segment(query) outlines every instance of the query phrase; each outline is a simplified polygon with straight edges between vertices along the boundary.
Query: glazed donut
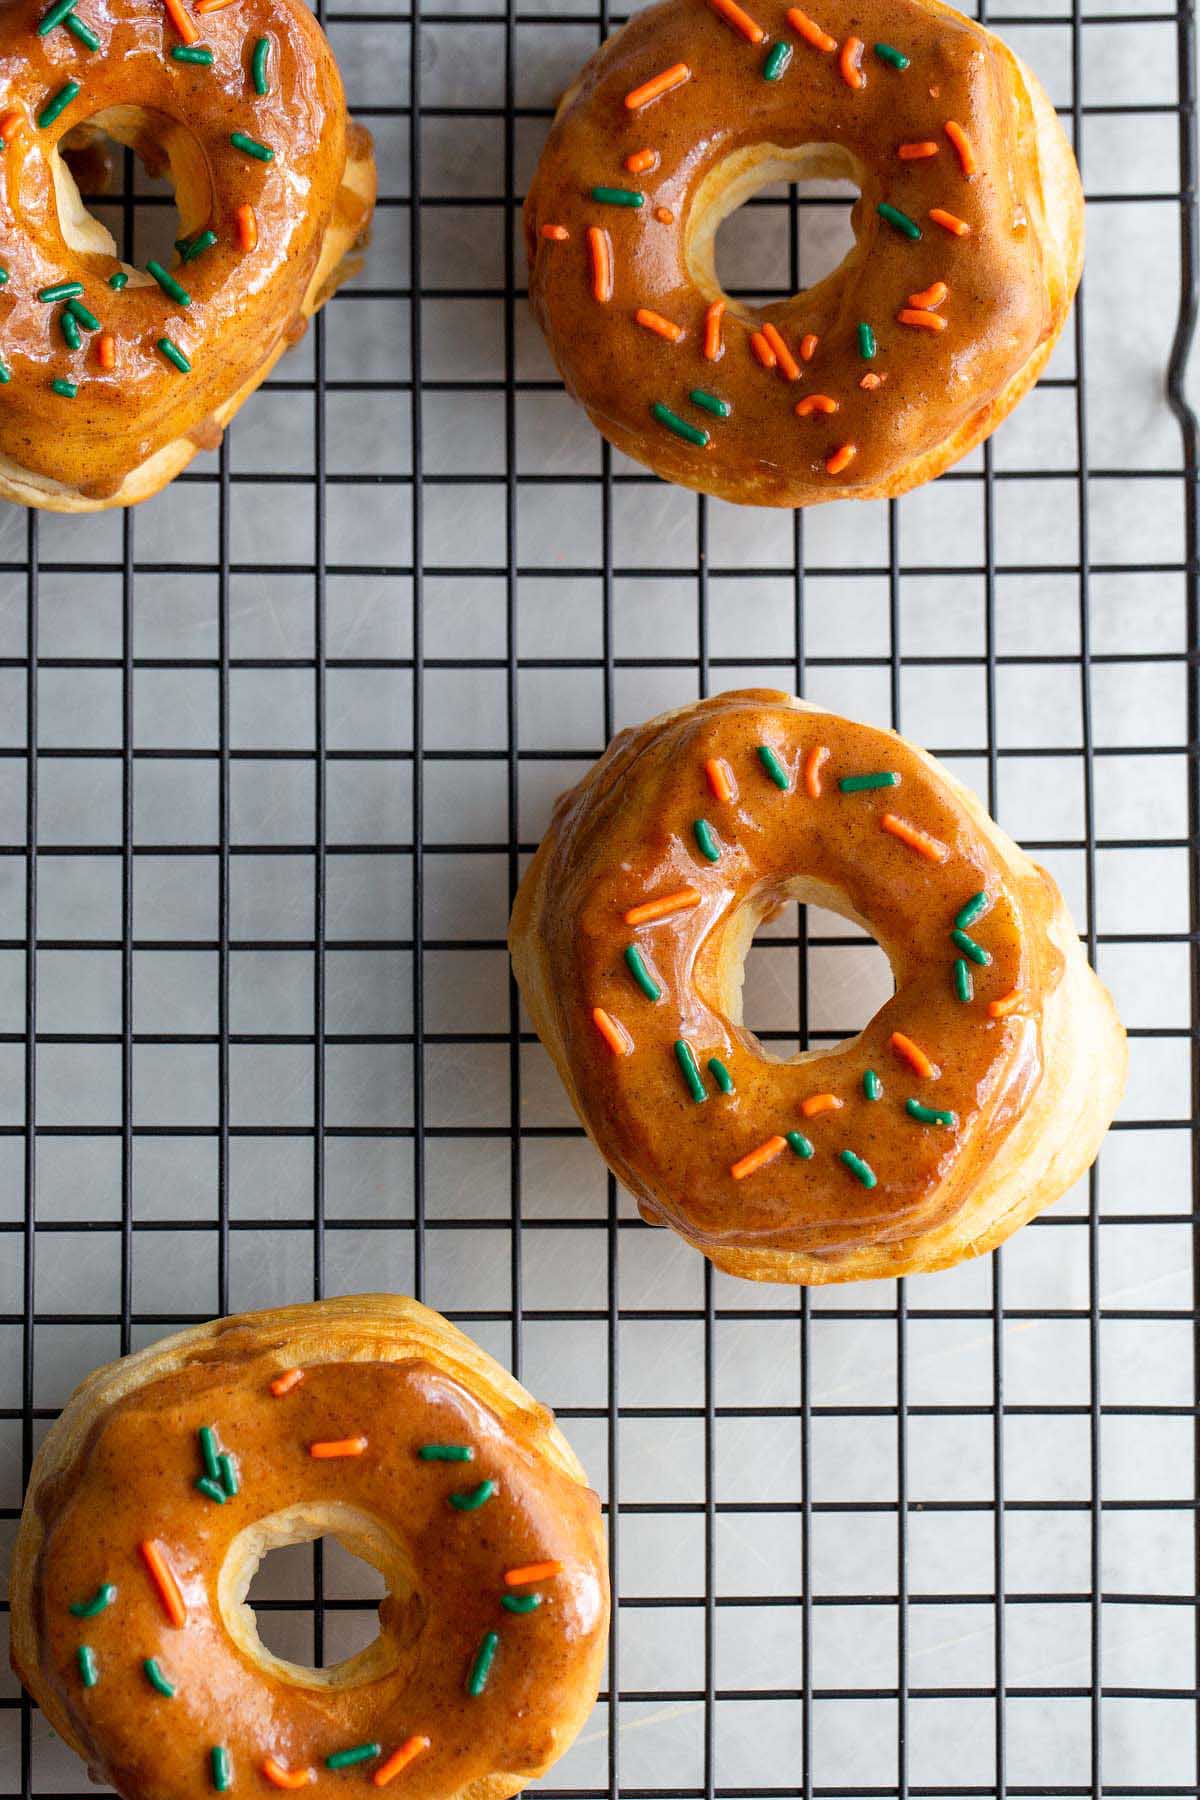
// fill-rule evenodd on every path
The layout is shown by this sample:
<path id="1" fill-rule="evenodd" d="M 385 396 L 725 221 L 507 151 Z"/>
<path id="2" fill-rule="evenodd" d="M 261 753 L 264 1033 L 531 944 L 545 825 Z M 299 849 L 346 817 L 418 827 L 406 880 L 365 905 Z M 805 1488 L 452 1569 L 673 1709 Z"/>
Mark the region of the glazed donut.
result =
<path id="1" fill-rule="evenodd" d="M 32 506 L 76 513 L 135 503 L 158 492 L 202 449 L 216 448 L 225 425 L 354 265 L 346 255 L 365 235 L 374 201 L 375 174 L 369 134 L 347 121 L 340 76 L 323 33 L 302 0 L 198 0 L 195 20 L 185 0 L 135 4 L 133 0 L 10 0 L 0 24 L 0 138 L 6 147 L 0 162 L 0 496 Z M 171 269 L 152 259 L 143 270 L 121 261 L 108 229 L 86 211 L 65 155 L 84 154 L 105 135 L 135 150 L 150 171 L 171 173 L 182 232 Z"/>
<path id="2" fill-rule="evenodd" d="M 509 936 L 523 998 L 585 1128 L 650 1223 L 670 1225 L 726 1272 L 755 1279 L 812 1284 L 928 1272 L 991 1249 L 1065 1191 L 1092 1161 L 1124 1088 L 1126 1041 L 1108 995 L 1088 965 L 1058 890 L 943 767 L 894 733 L 849 721 L 774 691 L 743 691 L 708 699 L 620 734 L 579 786 L 563 796 L 516 897 Z M 860 1034 L 838 1046 L 776 1061 L 741 1022 L 743 961 L 758 923 L 790 899 L 825 906 L 872 932 L 890 960 L 896 991 Z"/>
<path id="3" fill-rule="evenodd" d="M 11 1586 L 13 1666 L 58 1732 L 126 1800 L 203 1800 L 309 1787 L 327 1799 L 389 1786 L 419 1800 L 505 1800 L 557 1759 L 576 1735 L 596 1696 L 607 1636 L 608 1590 L 599 1502 L 551 1415 L 459 1330 L 416 1302 L 378 1293 L 241 1316 L 182 1332 L 94 1373 L 75 1393 L 36 1457 L 16 1544 Z M 376 1642 L 341 1664 L 307 1669 L 284 1661 L 263 1646 L 245 1596 L 266 1551 L 329 1534 L 381 1572 L 387 1587 Z"/>
<path id="4" fill-rule="evenodd" d="M 990 434 L 1036 380 L 1063 326 L 1082 268 L 1082 197 L 1076 165 L 1052 107 L 1035 78 L 991 32 L 934 0 L 821 0 L 818 19 L 780 0 L 663 0 L 641 12 L 605 43 L 564 96 L 524 207 L 532 302 L 567 387 L 614 446 L 665 478 L 731 501 L 797 507 L 841 497 L 892 497 L 934 477 Z M 851 217 L 857 244 L 840 267 L 807 291 L 760 308 L 727 297 L 716 276 L 713 245 L 719 223 L 767 182 L 849 177 L 862 192 Z"/>

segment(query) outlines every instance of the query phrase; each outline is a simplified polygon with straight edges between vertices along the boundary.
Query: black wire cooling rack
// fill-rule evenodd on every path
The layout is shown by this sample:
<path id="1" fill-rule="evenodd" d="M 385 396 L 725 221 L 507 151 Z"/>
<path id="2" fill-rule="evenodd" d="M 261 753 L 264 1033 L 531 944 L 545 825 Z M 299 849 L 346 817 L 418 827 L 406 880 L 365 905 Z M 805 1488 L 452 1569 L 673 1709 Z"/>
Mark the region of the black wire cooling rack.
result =
<path id="1" fill-rule="evenodd" d="M 578 1798 L 1200 1794 L 1197 1379 L 1200 968 L 1197 425 L 1183 388 L 1197 305 L 1194 8 L 1095 11 L 1059 0 L 986 22 L 1056 49 L 1063 121 L 1079 147 L 1093 216 L 1178 215 L 1178 263 L 1152 280 L 1180 292 L 1166 385 L 1182 448 L 1169 466 L 1096 466 L 1089 447 L 1089 347 L 1082 308 L 1045 386 L 1069 408 L 1066 459 L 1005 468 L 997 443 L 939 485 L 980 529 L 967 554 L 913 560 L 901 502 L 858 559 L 827 554 L 819 520 L 789 515 L 785 556 L 728 555 L 718 507 L 688 495 L 687 554 L 644 566 L 622 557 L 622 507 L 655 484 L 599 448 L 585 471 L 529 472 L 520 443 L 524 405 L 557 390 L 525 342 L 518 191 L 551 109 L 524 101 L 523 67 L 563 36 L 562 73 L 618 21 L 608 8 L 393 11 L 321 11 L 347 72 L 351 107 L 380 137 L 382 256 L 338 299 L 224 443 L 147 510 L 69 526 L 29 513 L 0 521 L 0 666 L 11 724 L 0 746 L 0 1006 L 0 1094 L 17 1095 L 0 1129 L 0 1334 L 12 1376 L 0 1395 L 4 1542 L 41 1432 L 90 1365 L 216 1311 L 344 1291 L 343 1250 L 368 1245 L 355 1285 L 408 1289 L 442 1307 L 555 1403 L 606 1496 L 616 1619 L 606 1688 L 589 1732 L 542 1791 Z M 541 1158 L 582 1136 L 554 1106 L 503 959 L 503 931 L 443 926 L 445 881 L 488 862 L 510 900 L 556 787 L 575 777 L 657 679 L 675 700 L 754 677 L 823 697 L 839 671 L 878 676 L 895 726 L 910 671 L 981 682 L 977 740 L 933 748 L 971 762 L 995 811 L 1005 769 L 1040 759 L 1047 787 L 1064 779 L 1060 732 L 1005 744 L 1003 683 L 1051 666 L 1076 690 L 1082 827 L 1029 845 L 1072 878 L 1090 954 L 1161 948 L 1187 997 L 1187 1023 L 1135 1027 L 1133 1052 L 1186 1046 L 1189 1098 L 1118 1121 L 1103 1200 L 1098 1175 L 1020 1241 L 1080 1245 L 1082 1304 L 1045 1283 L 1005 1292 L 1013 1249 L 989 1259 L 966 1290 L 933 1280 L 828 1294 L 739 1287 L 646 1229 L 585 1148 L 545 1184 Z M 1186 919 L 1177 930 L 1105 929 L 1095 896 L 1109 855 L 1147 855 L 1147 919 L 1163 852 L 1186 859 Z M 84 1783 L 14 1683 L 0 1691 L 0 1792 L 73 1797 Z M 1149 664 L 1186 683 L 1186 742 L 1096 729 L 1096 683 L 1135 682 Z M 1086 152 L 1089 123 L 1117 116 L 1144 132 L 1177 127 L 1176 161 L 1143 188 L 1095 193 Z M 1133 1306 L 1105 1301 L 1101 1264 L 1149 1229 L 1177 1233 L 1188 1291 Z M 1178 92 L 1141 103 L 1085 103 L 1090 40 L 1127 41 L 1129 67 L 1169 34 Z M 1152 561 L 1096 553 L 1098 495 L 1136 506 L 1142 483 L 1167 493 L 1182 550 Z M 1092 592 L 1125 582 L 1144 607 L 1148 580 L 1183 596 L 1176 640 L 1095 647 Z M 500 222 L 502 283 L 458 288 L 427 275 L 438 221 L 471 210 Z M 524 503 L 540 486 L 595 499 L 599 556 L 529 556 Z M 998 537 L 1006 480 L 1070 491 L 1074 555 Z M 522 741 L 528 689 L 570 675 L 596 683 L 595 742 Z M 1032 573 L 1065 583 L 1078 637 L 1073 648 L 1004 635 L 1013 581 Z M 447 673 L 502 686 L 500 746 L 446 749 L 441 717 Z M 905 644 L 912 590 L 945 597 L 950 579 L 978 596 L 978 647 Z M 1103 829 L 1097 799 L 1118 762 L 1135 760 L 1147 794 L 1177 784 L 1181 824 Z M 443 302 L 482 302 L 501 321 L 496 372 L 445 374 Z M 495 466 L 448 468 L 430 423 L 453 396 L 489 401 Z M 1080 1349 L 1077 1387 L 1013 1385 L 1013 1333 L 1063 1328 Z M 334 1593 L 318 1546 L 307 1592 L 261 1606 L 303 1619 L 315 1662 L 362 1599 Z M 202 681 L 213 703 L 208 740 L 146 731 L 140 704 L 173 678 Z M 463 519 L 500 498 L 499 556 L 458 566 L 430 546 L 431 506 Z M 853 941 L 800 920 L 772 945 L 793 955 L 800 1041 L 839 1036 L 809 1017 L 814 962 Z M 882 628 L 869 645 L 822 652 L 814 627 L 864 578 L 880 585 Z M 196 1020 L 155 1014 L 139 984 L 178 958 L 202 958 L 211 1007 Z M 497 192 L 431 178 L 432 144 L 482 126 L 490 133 Z M 787 648 L 746 654 L 721 622 L 760 579 L 787 616 Z M 256 743 L 239 696 L 246 677 L 285 681 L 304 722 L 298 736 Z M 481 29 L 499 69 L 487 98 L 429 98 L 429 80 Z M 377 1052 L 400 1100 L 358 1124 L 341 1099 L 341 1056 Z M 691 620 L 679 654 L 621 650 L 628 614 L 667 595 Z M 446 591 L 482 582 L 492 599 L 497 640 L 475 655 L 440 624 Z M 1169 1331 L 1175 1386 L 1113 1382 L 1127 1332 Z M 465 956 L 499 997 L 487 1018 L 445 1026 L 437 984 Z M 240 784 L 259 765 L 305 820 L 290 836 L 240 816 Z M 207 800 L 146 841 L 140 801 L 166 779 L 204 781 Z M 849 1403 L 821 1374 L 831 1340 L 887 1370 L 865 1404 Z M 504 1304 L 458 1296 L 447 1268 L 457 1242 L 502 1266 Z M 1122 1140 L 1188 1143 L 1175 1201 L 1121 1154 Z M 148 924 L 147 873 L 212 897 L 200 923 Z M 547 615 L 582 621 L 540 656 L 519 647 L 524 591 L 550 585 Z M 1045 1495 L 1031 1478 L 1030 1425 L 1066 1439 L 1078 1480 Z M 1143 1485 L 1112 1477 L 1106 1448 L 1130 1424 L 1174 1433 L 1146 1457 Z M 344 893 L 357 882 L 402 892 L 397 925 L 358 937 Z M 394 560 L 373 560 L 341 523 L 344 490 L 367 487 Z M 240 609 L 274 592 L 287 597 L 275 653 L 239 650 Z M 399 735 L 345 744 L 343 718 L 369 702 L 361 677 L 384 681 L 383 717 L 409 715 Z M 358 654 L 351 618 L 362 597 L 411 621 L 411 638 Z M 368 804 L 366 829 L 344 831 L 346 789 L 383 776 L 408 796 L 405 817 Z M 276 405 L 313 455 L 296 467 L 269 436 L 239 459 L 254 410 Z M 142 615 L 169 616 L 182 578 L 206 597 L 195 637 L 142 635 Z M 367 432 L 407 436 L 409 461 L 361 470 L 335 433 Z M 344 322 L 367 306 L 383 339 L 361 366 L 332 353 Z M 384 40 L 408 68 L 379 105 L 354 89 Z M 930 1329 L 950 1330 L 943 1359 L 976 1372 L 965 1398 L 927 1379 Z M 193 1118 L 176 1090 L 178 1051 L 202 1058 L 212 1109 Z M 578 1299 L 529 1276 L 550 1238 L 580 1271 Z M 341 996 L 380 982 L 396 1006 L 356 1031 Z M 131 253 L 145 196 L 127 165 L 123 193 L 108 200 Z M 746 1391 L 728 1373 L 744 1359 L 786 1364 L 784 1390 Z M 928 1480 L 932 1431 L 971 1471 L 966 1490 Z M 299 1059 L 302 1098 L 262 1081 L 258 1053 Z M 288 1030 L 259 999 L 276 971 L 303 999 Z M 679 1445 L 691 1482 L 658 1480 L 650 1445 Z M 210 1283 L 171 1278 L 199 1240 L 216 1255 Z M 277 560 L 260 550 L 281 507 L 300 523 Z M 196 1185 L 170 1197 L 179 1145 L 202 1158 Z M 108 1012 L 96 1023 L 86 971 L 105 958 Z M 264 907 L 241 909 L 239 880 L 265 868 Z M 446 1155 L 476 1159 L 443 1207 Z M 78 731 L 62 730 L 62 684 L 78 680 Z M 1135 265 L 1127 289 L 1131 332 L 1147 297 Z M 791 287 L 800 281 L 797 195 L 791 211 Z M 501 1099 L 473 1095 L 480 1052 Z M 838 1477 L 878 1459 L 877 1489 Z M 270 887 L 286 866 L 304 871 L 296 891 Z M 673 1399 L 645 1386 L 648 1355 Z M 1052 1648 L 1030 1661 L 1031 1621 Z M 931 1662 L 928 1621 L 948 1634 Z M 665 1573 L 685 1540 L 688 1571 Z"/>

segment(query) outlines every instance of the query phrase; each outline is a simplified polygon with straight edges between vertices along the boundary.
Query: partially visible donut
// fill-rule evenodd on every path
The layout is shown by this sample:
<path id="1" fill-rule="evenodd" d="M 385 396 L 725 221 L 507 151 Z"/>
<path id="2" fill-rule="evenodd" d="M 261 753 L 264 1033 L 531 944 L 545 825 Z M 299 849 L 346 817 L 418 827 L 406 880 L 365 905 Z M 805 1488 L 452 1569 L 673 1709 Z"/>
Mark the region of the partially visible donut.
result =
<path id="1" fill-rule="evenodd" d="M 991 432 L 1035 381 L 1063 327 L 1082 267 L 1082 192 L 1072 154 L 1050 103 L 1033 75 L 995 35 L 936 0 L 822 0 L 816 18 L 778 0 L 663 0 L 639 13 L 601 47 L 563 99 L 525 203 L 531 302 L 568 388 L 615 447 L 669 479 L 729 500 L 783 506 L 897 495 L 937 475 Z M 805 293 L 756 308 L 723 293 L 714 266 L 715 230 L 728 214 L 769 181 L 846 176 L 862 190 L 852 216 L 857 245 L 840 267 Z"/>

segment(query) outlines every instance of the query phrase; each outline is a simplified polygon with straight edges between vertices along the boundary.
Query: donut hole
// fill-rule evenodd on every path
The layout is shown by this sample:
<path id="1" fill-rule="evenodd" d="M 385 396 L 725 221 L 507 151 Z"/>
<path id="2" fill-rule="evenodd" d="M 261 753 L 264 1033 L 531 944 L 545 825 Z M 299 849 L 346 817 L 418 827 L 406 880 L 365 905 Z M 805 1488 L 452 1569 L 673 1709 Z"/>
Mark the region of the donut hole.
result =
<path id="1" fill-rule="evenodd" d="M 391 1673 L 416 1646 L 425 1612 L 410 1558 L 402 1545 L 376 1520 L 346 1504 L 299 1504 L 255 1522 L 230 1543 L 218 1580 L 218 1602 L 224 1622 L 239 1649 L 267 1673 L 295 1685 L 329 1690 L 358 1686 Z M 323 1541 L 323 1599 L 334 1604 L 324 1619 L 325 1656 L 320 1667 L 297 1659 L 302 1653 L 313 1654 L 313 1545 Z"/>
<path id="2" fill-rule="evenodd" d="M 790 151 L 769 144 L 735 153 L 708 174 L 698 190 L 689 221 L 684 251 L 694 280 L 707 297 L 725 296 L 732 310 L 745 317 L 807 291 L 834 275 L 854 252 L 853 209 L 862 192 L 862 174 L 856 159 L 841 146 L 811 143 Z"/>
<path id="3" fill-rule="evenodd" d="M 153 278 L 125 257 L 136 258 L 136 265 L 155 259 L 169 267 L 176 259 L 175 242 L 203 228 L 212 212 L 212 187 L 204 152 L 188 128 L 162 114 L 140 107 L 124 105 L 104 109 L 64 134 L 49 156 L 60 228 L 67 247 L 83 259 L 101 258 L 100 270 L 107 275 L 113 258 L 124 264 L 131 287 L 152 283 Z"/>

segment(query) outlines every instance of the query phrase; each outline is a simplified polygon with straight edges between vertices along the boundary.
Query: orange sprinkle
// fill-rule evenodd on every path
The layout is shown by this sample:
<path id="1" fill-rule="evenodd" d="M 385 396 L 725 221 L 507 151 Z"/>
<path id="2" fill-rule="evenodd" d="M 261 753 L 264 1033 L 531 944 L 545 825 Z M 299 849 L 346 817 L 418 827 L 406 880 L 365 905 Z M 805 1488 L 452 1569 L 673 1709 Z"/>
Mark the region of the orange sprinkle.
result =
<path id="1" fill-rule="evenodd" d="M 202 14 L 207 14 L 218 11 L 231 4 L 233 0 L 198 0 L 196 11 Z"/>
<path id="2" fill-rule="evenodd" d="M 601 227 L 588 227 L 587 237 L 592 269 L 592 289 L 594 298 L 602 304 L 611 300 L 613 291 L 613 271 L 611 242 L 608 232 Z"/>
<path id="3" fill-rule="evenodd" d="M 853 461 L 857 454 L 857 446 L 851 443 L 845 443 L 826 460 L 826 470 L 829 475 L 835 476 L 843 472 Z"/>
<path id="4" fill-rule="evenodd" d="M 258 244 L 258 227 L 254 207 L 248 204 L 242 204 L 236 209 L 237 239 L 239 248 L 245 252 L 253 251 Z"/>
<path id="5" fill-rule="evenodd" d="M 664 224 L 670 224 L 674 222 L 674 213 L 668 207 L 658 207 L 655 211 L 655 218 L 660 222 Z"/>
<path id="6" fill-rule="evenodd" d="M 704 766 L 707 779 L 712 792 L 719 801 L 727 804 L 737 799 L 737 789 L 729 765 L 722 759 L 714 758 L 708 760 Z"/>
<path id="7" fill-rule="evenodd" d="M 858 386 L 862 389 L 872 392 L 882 386 L 887 377 L 874 372 L 869 372 L 860 379 Z"/>
<path id="8" fill-rule="evenodd" d="M 885 813 L 881 819 L 881 827 L 925 858 L 936 863 L 944 863 L 950 853 L 947 846 L 904 820 L 890 813 Z"/>
<path id="9" fill-rule="evenodd" d="M 934 309 L 941 305 L 948 296 L 949 291 L 945 282 L 938 280 L 927 289 L 909 296 L 909 306 L 918 309 Z"/>
<path id="10" fill-rule="evenodd" d="M 852 88 L 860 90 L 867 86 L 866 77 L 861 68 L 861 60 L 865 46 L 862 40 L 855 36 L 849 36 L 842 46 L 838 64 L 843 80 Z"/>
<path id="11" fill-rule="evenodd" d="M 750 338 L 750 345 L 753 353 L 764 368 L 772 369 L 776 366 L 777 360 L 775 353 L 763 332 L 753 332 Z"/>
<path id="12" fill-rule="evenodd" d="M 602 1008 L 594 1008 L 592 1014 L 594 1024 L 614 1054 L 623 1056 L 632 1053 L 633 1043 L 625 1029 Z"/>
<path id="13" fill-rule="evenodd" d="M 808 396 L 796 404 L 794 410 L 798 417 L 805 418 L 816 412 L 828 415 L 834 414 L 840 410 L 840 403 L 823 393 Z"/>
<path id="14" fill-rule="evenodd" d="M 831 1093 L 823 1093 L 806 1098 L 801 1104 L 801 1111 L 804 1117 L 811 1118 L 831 1111 L 840 1110 L 844 1103 L 839 1097 Z"/>
<path id="15" fill-rule="evenodd" d="M 165 1611 L 171 1624 L 180 1629 L 187 1623 L 187 1611 L 176 1579 L 161 1545 L 157 1540 L 149 1539 L 140 1543 L 139 1551 L 156 1586 Z"/>
<path id="16" fill-rule="evenodd" d="M 274 1397 L 283 1397 L 304 1380 L 304 1372 L 302 1368 L 294 1367 L 287 1370 L 273 1380 L 270 1384 L 270 1391 Z"/>
<path id="17" fill-rule="evenodd" d="M 914 1041 L 901 1032 L 893 1032 L 890 1039 L 890 1046 L 903 1060 L 907 1061 L 919 1076 L 926 1079 L 935 1078 L 940 1072 L 937 1067 Z"/>
<path id="18" fill-rule="evenodd" d="M 116 341 L 113 335 L 104 332 L 97 341 L 97 357 L 98 365 L 102 370 L 110 371 L 116 367 Z"/>
<path id="19" fill-rule="evenodd" d="M 505 1585 L 515 1587 L 554 1577 L 561 1573 L 564 1565 L 561 1561 L 550 1560 L 506 1570 L 504 1576 Z"/>
<path id="20" fill-rule="evenodd" d="M 315 1778 L 314 1771 L 308 1768 L 294 1771 L 287 1770 L 272 1757 L 268 1756 L 262 1764 L 262 1773 L 275 1787 L 286 1790 L 295 1790 L 307 1785 Z"/>
<path id="21" fill-rule="evenodd" d="M 803 768 L 803 777 L 806 793 L 812 798 L 820 798 L 822 791 L 820 773 L 821 767 L 831 754 L 827 746 L 819 745 L 811 748 L 805 758 Z"/>
<path id="22" fill-rule="evenodd" d="M 988 1014 L 993 1018 L 1001 1018 L 1007 1016 L 1019 1006 L 1023 998 L 1022 989 L 1013 989 L 1006 995 L 988 1003 Z"/>
<path id="23" fill-rule="evenodd" d="M 829 54 L 837 49 L 837 41 L 822 29 L 815 22 L 799 9 L 793 7 L 787 11 L 787 21 L 794 31 L 815 48 Z"/>
<path id="24" fill-rule="evenodd" d="M 637 174 L 652 169 L 657 164 L 659 152 L 647 147 L 626 156 L 623 166 L 627 171 Z"/>
<path id="25" fill-rule="evenodd" d="M 431 1745 L 430 1737 L 419 1735 L 405 1740 L 374 1772 L 372 1779 L 376 1787 L 383 1787 Z"/>
<path id="26" fill-rule="evenodd" d="M 734 1180 L 739 1181 L 754 1173 L 774 1160 L 787 1146 L 786 1138 L 779 1135 L 774 1135 L 731 1166 L 729 1172 Z"/>
<path id="27" fill-rule="evenodd" d="M 943 331 L 947 328 L 948 322 L 944 316 L 932 311 L 908 307 L 900 310 L 896 315 L 898 322 L 906 326 L 927 330 L 936 333 Z"/>
<path id="28" fill-rule="evenodd" d="M 691 77 L 691 69 L 686 63 L 680 62 L 663 71 L 627 94 L 625 98 L 625 107 L 631 111 L 636 111 L 649 104 L 666 93 L 686 83 Z"/>
<path id="29" fill-rule="evenodd" d="M 199 38 L 199 31 L 179 0 L 163 0 L 164 9 L 174 28 L 185 45 L 194 44 Z"/>
<path id="30" fill-rule="evenodd" d="M 724 351 L 721 329 L 726 303 L 722 298 L 712 302 L 706 309 L 703 346 L 703 354 L 706 360 L 715 361 L 719 360 Z"/>
<path id="31" fill-rule="evenodd" d="M 820 340 L 816 334 L 808 333 L 801 339 L 800 352 L 801 360 L 806 363 L 811 362 L 818 346 Z"/>
<path id="32" fill-rule="evenodd" d="M 929 218 L 934 222 L 953 235 L 961 237 L 970 235 L 971 227 L 968 223 L 942 208 L 930 209 Z"/>
<path id="33" fill-rule="evenodd" d="M 908 161 L 931 158 L 937 155 L 939 151 L 939 146 L 935 141 L 926 140 L 905 142 L 898 145 L 897 154 L 900 159 Z"/>
<path id="34" fill-rule="evenodd" d="M 7 110 L 0 118 L 0 141 L 7 143 L 11 142 L 22 122 L 22 114 L 16 110 Z"/>
<path id="35" fill-rule="evenodd" d="M 760 26 L 733 0 L 711 0 L 711 4 L 717 12 L 752 44 L 756 45 L 763 41 L 766 34 Z"/>
<path id="36" fill-rule="evenodd" d="M 678 341 L 684 334 L 682 328 L 653 310 L 646 308 L 637 308 L 634 317 L 638 324 L 673 343 Z"/>
<path id="37" fill-rule="evenodd" d="M 700 904 L 701 894 L 693 888 L 685 888 L 655 900 L 641 904 L 624 913 L 624 922 L 631 926 L 656 921 L 680 911 L 689 910 Z"/>
<path id="38" fill-rule="evenodd" d="M 789 380 L 799 379 L 801 371 L 787 344 L 778 329 L 770 322 L 763 324 L 762 333 L 775 355 L 782 373 Z"/>
<path id="39" fill-rule="evenodd" d="M 309 1446 L 309 1453 L 312 1458 L 320 1460 L 336 1459 L 361 1456 L 367 1447 L 368 1439 L 364 1436 L 357 1436 L 338 1440 L 329 1440 L 313 1442 Z"/>
<path id="40" fill-rule="evenodd" d="M 540 234 L 543 239 L 554 241 L 567 241 L 570 236 L 569 230 L 560 224 L 547 223 L 542 225 Z"/>
<path id="41" fill-rule="evenodd" d="M 945 133 L 957 153 L 964 175 L 969 177 L 976 172 L 978 165 L 973 147 L 967 135 L 955 121 L 951 120 L 945 123 L 944 128 Z"/>

